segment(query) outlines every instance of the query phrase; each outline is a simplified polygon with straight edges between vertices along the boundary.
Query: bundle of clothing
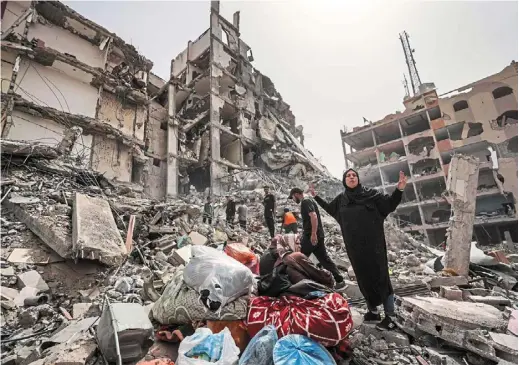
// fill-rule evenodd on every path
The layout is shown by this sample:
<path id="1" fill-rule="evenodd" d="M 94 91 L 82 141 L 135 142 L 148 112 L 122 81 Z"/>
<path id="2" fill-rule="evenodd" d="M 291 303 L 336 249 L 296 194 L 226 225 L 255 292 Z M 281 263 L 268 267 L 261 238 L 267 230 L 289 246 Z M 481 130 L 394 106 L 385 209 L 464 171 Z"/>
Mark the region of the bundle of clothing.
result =
<path id="1" fill-rule="evenodd" d="M 352 316 L 346 299 L 333 290 L 335 283 L 333 276 L 329 271 L 318 268 L 303 254 L 299 250 L 299 238 L 292 234 L 274 236 L 270 246 L 260 259 L 260 277 L 258 285 L 258 297 L 252 297 L 249 302 L 247 320 L 249 336 L 254 336 L 266 325 L 272 325 L 276 328 L 278 336 L 282 337 L 291 334 L 299 334 L 309 337 L 327 347 L 336 346 L 346 339 L 353 326 Z"/>
<path id="2" fill-rule="evenodd" d="M 292 286 L 304 281 L 303 285 L 299 285 L 296 290 L 304 295 L 316 290 L 321 290 L 325 292 L 331 292 L 335 284 L 333 276 L 329 271 L 320 269 L 315 266 L 306 255 L 300 252 L 299 237 L 293 234 L 288 234 L 284 235 L 277 235 L 272 239 L 269 247 L 260 259 L 259 267 L 260 275 L 258 286 L 258 293 L 262 296 L 277 297 L 285 293 L 289 294 Z M 306 294 L 304 289 L 303 287 L 307 287 Z"/>

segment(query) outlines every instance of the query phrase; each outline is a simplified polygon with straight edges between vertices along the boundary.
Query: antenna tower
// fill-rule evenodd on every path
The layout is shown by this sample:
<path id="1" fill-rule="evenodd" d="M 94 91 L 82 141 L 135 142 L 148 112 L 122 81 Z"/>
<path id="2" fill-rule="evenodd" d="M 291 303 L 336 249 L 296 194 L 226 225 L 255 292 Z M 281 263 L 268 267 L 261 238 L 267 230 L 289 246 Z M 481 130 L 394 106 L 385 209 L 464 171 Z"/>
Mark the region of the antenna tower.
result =
<path id="1" fill-rule="evenodd" d="M 408 69 L 410 78 L 413 95 L 416 95 L 419 91 L 419 86 L 421 85 L 421 81 L 416 67 L 416 63 L 413 54 L 415 50 L 411 48 L 408 35 L 406 31 L 403 31 L 399 36 L 403 49 Z"/>

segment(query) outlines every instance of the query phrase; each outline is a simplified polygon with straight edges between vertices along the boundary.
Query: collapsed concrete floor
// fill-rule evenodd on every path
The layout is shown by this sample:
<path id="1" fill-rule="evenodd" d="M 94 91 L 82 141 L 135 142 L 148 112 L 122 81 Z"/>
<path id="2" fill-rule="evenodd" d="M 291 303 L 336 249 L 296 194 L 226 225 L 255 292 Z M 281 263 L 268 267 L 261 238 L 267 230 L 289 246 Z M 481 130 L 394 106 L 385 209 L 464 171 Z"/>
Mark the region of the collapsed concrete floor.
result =
<path id="1" fill-rule="evenodd" d="M 100 314 L 108 299 L 113 305 L 132 304 L 129 313 L 148 313 L 180 266 L 189 262 L 192 244 L 217 247 L 227 241 L 244 243 L 259 255 L 270 245 L 268 231 L 263 222 L 262 187 L 268 184 L 278 199 L 279 216 L 285 205 L 297 214 L 299 207 L 285 199 L 292 185 L 307 189 L 311 182 L 328 199 L 342 191 L 340 182 L 314 174 L 303 180 L 258 171 L 235 174 L 230 193 L 237 201 L 244 200 L 250 209 L 247 230 L 225 224 L 224 199 L 215 201 L 215 218 L 213 225 L 203 224 L 201 216 L 206 194 L 194 191 L 182 198 L 164 203 L 145 198 L 141 191 L 106 179 L 94 172 L 77 168 L 59 160 L 4 158 L 2 180 L 1 255 L 2 363 L 20 365 L 75 364 L 104 364 L 93 329 L 101 325 Z M 339 227 L 334 220 L 322 212 L 327 247 L 333 259 L 348 280 L 343 294 L 349 299 L 355 319 L 355 329 L 349 337 L 353 354 L 345 363 L 366 364 L 447 364 L 517 363 L 517 255 L 499 251 L 486 254 L 476 248 L 471 251 L 470 278 L 455 276 L 441 265 L 443 252 L 430 247 L 406 234 L 389 219 L 385 226 L 391 277 L 397 298 L 397 331 L 379 331 L 372 325 L 362 323 L 362 314 L 366 307 L 347 256 Z M 135 357 L 149 359 L 167 357 L 175 361 L 178 345 L 156 341 L 149 347 L 151 328 L 142 328 L 129 340 L 137 349 Z M 183 247 L 184 238 L 189 236 L 191 244 Z M 126 319 L 128 327 L 133 325 L 130 317 Z"/>

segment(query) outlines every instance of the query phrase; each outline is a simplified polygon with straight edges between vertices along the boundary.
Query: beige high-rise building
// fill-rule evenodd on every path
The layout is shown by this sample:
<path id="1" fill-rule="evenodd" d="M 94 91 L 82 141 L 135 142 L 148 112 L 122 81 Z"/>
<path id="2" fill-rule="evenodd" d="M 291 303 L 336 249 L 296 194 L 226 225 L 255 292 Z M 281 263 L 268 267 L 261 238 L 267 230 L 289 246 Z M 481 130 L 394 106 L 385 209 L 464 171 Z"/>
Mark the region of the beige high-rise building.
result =
<path id="1" fill-rule="evenodd" d="M 517 242 L 517 182 L 518 178 L 517 139 L 517 95 L 518 67 L 515 61 L 501 71 L 446 94 L 438 95 L 434 84 L 422 84 L 417 95 L 404 99 L 404 112 L 389 115 L 377 122 L 365 122 L 364 126 L 354 128 L 350 131 L 341 131 L 346 166 L 358 169 L 362 184 L 390 194 L 396 185 L 399 171 L 404 171 L 409 177 L 402 204 L 397 209 L 396 216 L 406 231 L 424 234 L 434 246 L 444 241 L 451 214 L 451 206 L 441 195 L 445 190 L 450 161 L 453 155 L 459 153 L 479 157 L 480 164 L 474 232 L 474 239 L 483 244 L 502 242 L 505 238 L 505 231 L 509 231 L 514 242 Z"/>

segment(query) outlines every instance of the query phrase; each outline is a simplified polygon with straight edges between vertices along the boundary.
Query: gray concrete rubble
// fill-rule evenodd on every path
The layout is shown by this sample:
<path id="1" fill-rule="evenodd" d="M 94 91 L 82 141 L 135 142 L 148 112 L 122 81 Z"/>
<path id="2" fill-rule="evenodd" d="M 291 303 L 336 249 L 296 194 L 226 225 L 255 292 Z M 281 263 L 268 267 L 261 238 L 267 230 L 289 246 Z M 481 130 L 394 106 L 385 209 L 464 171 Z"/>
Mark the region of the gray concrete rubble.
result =
<path id="1" fill-rule="evenodd" d="M 110 207 L 107 201 L 103 199 L 90 197 L 82 194 L 76 193 L 73 200 L 73 216 L 72 223 L 73 237 L 73 254 L 75 258 L 97 260 L 109 266 L 116 266 L 121 264 L 127 254 L 125 246 L 113 217 Z"/>
<path id="2" fill-rule="evenodd" d="M 113 327 L 106 311 L 102 311 L 108 298 L 120 327 L 116 329 L 125 354 L 136 361 L 142 358 L 152 359 L 164 344 L 157 341 L 151 349 L 153 328 L 148 319 L 149 311 L 179 270 L 189 263 L 195 244 L 222 249 L 224 242 L 241 242 L 259 256 L 269 247 L 270 237 L 263 216 L 263 186 L 268 185 L 277 199 L 276 226 L 278 231 L 285 206 L 299 216 L 301 207 L 285 199 L 293 185 L 307 190 L 311 184 L 326 199 L 330 200 L 343 191 L 342 183 L 311 166 L 302 150 L 281 148 L 264 153 L 266 169 L 236 172 L 226 183 L 227 193 L 238 202 L 243 200 L 248 208 L 247 228 L 242 230 L 235 217 L 234 224 L 226 224 L 225 196 L 212 196 L 214 211 L 212 225 L 201 221 L 208 190 L 192 190 L 177 198 L 160 201 L 149 198 L 142 189 L 110 180 L 90 170 L 79 168 L 59 158 L 48 160 L 31 158 L 25 167 L 13 166 L 6 170 L 0 225 L 2 235 L 0 304 L 2 312 L 2 325 L 12 338 L 34 335 L 30 340 L 14 341 L 1 345 L 5 358 L 18 364 L 32 363 L 43 365 L 54 363 L 99 365 L 99 349 L 107 358 L 114 359 Z M 353 311 L 354 327 L 349 338 L 354 350 L 354 359 L 363 359 L 367 364 L 381 363 L 415 364 L 418 356 L 433 364 L 474 364 L 484 361 L 511 361 L 517 350 L 510 341 L 517 335 L 517 263 L 501 263 L 496 257 L 515 257 L 503 247 L 489 248 L 470 242 L 469 275 L 459 276 L 443 264 L 444 250 L 426 245 L 423 237 L 410 235 L 399 228 L 397 221 L 390 217 L 384 223 L 390 276 L 397 299 L 397 321 L 399 328 L 392 331 L 381 331 L 373 324 L 362 322 L 366 306 L 345 248 L 339 224 L 321 209 L 327 250 L 347 280 L 347 287 L 339 292 L 347 298 Z M 272 138 L 291 140 L 278 123 Z M 95 332 L 102 334 L 100 343 L 93 342 Z M 129 231 L 131 216 L 135 217 L 133 230 Z M 131 252 L 126 252 L 126 242 L 131 242 Z"/>

